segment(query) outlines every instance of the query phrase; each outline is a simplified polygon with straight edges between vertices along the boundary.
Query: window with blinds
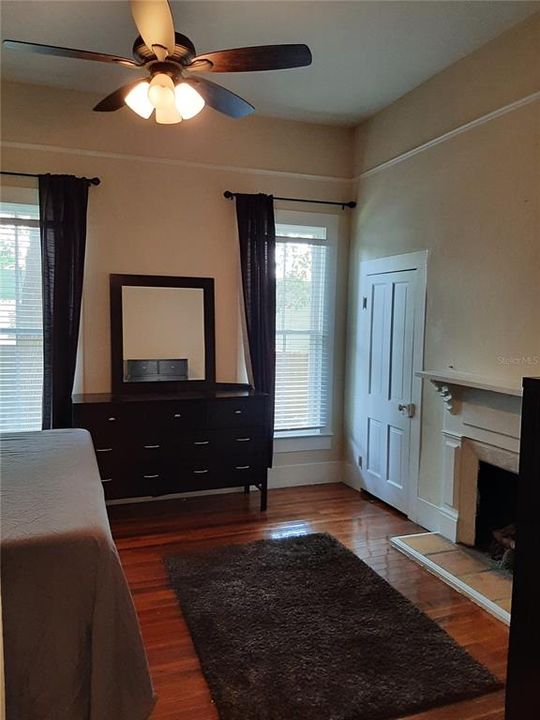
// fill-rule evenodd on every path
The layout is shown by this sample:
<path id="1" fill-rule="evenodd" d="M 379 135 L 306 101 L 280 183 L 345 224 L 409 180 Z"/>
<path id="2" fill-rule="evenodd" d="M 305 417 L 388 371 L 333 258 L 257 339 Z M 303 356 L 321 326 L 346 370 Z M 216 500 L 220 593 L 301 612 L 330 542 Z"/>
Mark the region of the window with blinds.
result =
<path id="1" fill-rule="evenodd" d="M 39 209 L 37 205 L 0 202 L 0 431 L 41 430 L 42 417 L 43 343 L 40 235 L 39 230 Z"/>
<path id="2" fill-rule="evenodd" d="M 329 309 L 332 305 L 330 283 L 327 228 L 322 226 L 296 225 L 276 223 L 276 380 L 275 429 L 276 433 L 318 434 L 328 427 L 329 419 L 330 350 L 329 345 Z"/>

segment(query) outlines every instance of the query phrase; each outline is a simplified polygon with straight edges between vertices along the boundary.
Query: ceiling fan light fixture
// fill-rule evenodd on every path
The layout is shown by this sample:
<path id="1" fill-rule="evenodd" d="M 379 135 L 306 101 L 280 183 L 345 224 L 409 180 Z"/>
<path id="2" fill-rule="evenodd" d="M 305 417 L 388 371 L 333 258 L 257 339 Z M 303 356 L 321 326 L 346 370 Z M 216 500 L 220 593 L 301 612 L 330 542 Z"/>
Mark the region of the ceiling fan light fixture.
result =
<path id="1" fill-rule="evenodd" d="M 125 104 L 133 111 L 141 117 L 145 119 L 149 118 L 153 111 L 154 107 L 148 98 L 149 81 L 143 80 L 132 89 L 125 97 Z"/>
<path id="2" fill-rule="evenodd" d="M 182 121 L 182 117 L 175 106 L 174 102 L 158 106 L 156 109 L 155 119 L 158 124 L 176 124 Z"/>
<path id="3" fill-rule="evenodd" d="M 164 73 L 158 73 L 153 76 L 148 88 L 148 98 L 150 102 L 156 109 L 159 107 L 166 107 L 174 103 L 174 84 L 170 76 Z"/>
<path id="4" fill-rule="evenodd" d="M 205 101 L 197 91 L 190 85 L 188 83 L 182 82 L 175 86 L 175 103 L 178 111 L 184 120 L 190 119 L 192 118 L 202 111 L 205 105 Z"/>

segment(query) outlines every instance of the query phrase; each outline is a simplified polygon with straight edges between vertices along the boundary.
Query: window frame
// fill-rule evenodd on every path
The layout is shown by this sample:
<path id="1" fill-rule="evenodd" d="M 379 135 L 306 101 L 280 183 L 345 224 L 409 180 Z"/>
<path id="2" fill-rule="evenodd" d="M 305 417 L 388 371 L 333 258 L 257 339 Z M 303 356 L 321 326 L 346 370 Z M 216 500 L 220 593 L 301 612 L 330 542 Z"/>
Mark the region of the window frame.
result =
<path id="1" fill-rule="evenodd" d="M 326 227 L 326 238 L 325 245 L 327 249 L 325 275 L 327 291 L 325 300 L 328 334 L 328 365 L 326 426 L 317 430 L 294 430 L 284 431 L 274 430 L 274 449 L 276 453 L 297 452 L 315 450 L 324 450 L 331 449 L 334 432 L 334 380 L 336 312 L 337 288 L 337 260 L 338 248 L 339 216 L 325 213 L 276 209 L 275 214 L 276 227 L 281 224 L 288 225 L 297 225 L 309 227 Z M 293 237 L 290 242 L 295 242 Z"/>
<path id="2" fill-rule="evenodd" d="M 37 211 L 37 217 L 27 218 L 16 218 L 18 217 L 1 218 L 0 225 L 31 228 L 37 231 L 38 252 L 40 247 L 39 230 L 40 226 L 39 213 L 39 201 L 37 191 L 33 189 L 24 187 L 9 187 L 3 186 L 0 195 L 0 204 L 19 205 L 30 207 Z M 36 428 L 19 427 L 6 430 L 4 432 L 25 432 L 42 430 L 42 414 L 39 423 L 37 423 Z M 41 338 L 41 353 L 43 357 L 44 330 L 42 324 L 39 337 Z M 41 386 L 41 395 L 43 391 L 43 371 L 42 369 Z M 41 297 L 41 315 L 43 311 L 43 297 Z M 41 261 L 40 263 L 40 275 L 42 276 Z M 14 335 L 18 334 L 15 330 Z M 39 404 L 41 405 L 41 396 Z"/>

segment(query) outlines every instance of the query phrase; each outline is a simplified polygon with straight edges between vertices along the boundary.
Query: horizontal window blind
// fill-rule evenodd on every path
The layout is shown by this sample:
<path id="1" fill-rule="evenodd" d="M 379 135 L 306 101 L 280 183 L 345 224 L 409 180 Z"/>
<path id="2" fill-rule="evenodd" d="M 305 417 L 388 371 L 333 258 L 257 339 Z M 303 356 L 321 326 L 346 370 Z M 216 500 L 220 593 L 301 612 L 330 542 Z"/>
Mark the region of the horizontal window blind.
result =
<path id="1" fill-rule="evenodd" d="M 276 224 L 276 382 L 275 431 L 319 431 L 328 425 L 329 375 L 327 257 L 326 227 Z"/>
<path id="2" fill-rule="evenodd" d="M 41 430 L 42 417 L 43 349 L 41 263 L 39 222 L 39 209 L 37 205 L 0 202 L 0 431 Z"/>

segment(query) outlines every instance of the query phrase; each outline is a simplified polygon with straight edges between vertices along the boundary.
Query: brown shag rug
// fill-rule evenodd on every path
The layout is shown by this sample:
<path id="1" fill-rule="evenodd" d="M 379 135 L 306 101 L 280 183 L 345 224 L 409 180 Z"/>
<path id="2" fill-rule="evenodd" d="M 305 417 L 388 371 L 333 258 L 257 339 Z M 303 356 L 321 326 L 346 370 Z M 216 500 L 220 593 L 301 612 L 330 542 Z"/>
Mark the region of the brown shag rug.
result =
<path id="1" fill-rule="evenodd" d="M 502 684 L 450 638 L 448 634 L 329 534 L 311 535 L 261 541 L 169 558 L 167 562 L 170 580 L 176 592 L 221 720 L 379 720 L 396 718 L 498 689 Z"/>

